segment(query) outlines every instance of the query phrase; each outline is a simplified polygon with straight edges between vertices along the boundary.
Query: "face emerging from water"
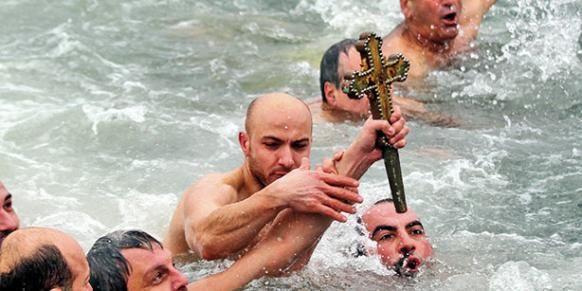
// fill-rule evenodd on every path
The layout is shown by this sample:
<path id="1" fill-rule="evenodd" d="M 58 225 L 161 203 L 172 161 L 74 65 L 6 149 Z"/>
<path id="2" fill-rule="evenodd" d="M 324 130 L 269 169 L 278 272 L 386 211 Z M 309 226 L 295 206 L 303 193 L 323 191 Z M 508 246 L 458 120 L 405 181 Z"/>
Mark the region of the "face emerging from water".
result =
<path id="1" fill-rule="evenodd" d="M 186 277 L 179 272 L 173 265 L 172 258 L 170 252 L 161 248 L 158 246 L 154 246 L 153 250 L 137 248 L 125 249 L 121 251 L 122 254 L 132 267 L 127 281 L 128 291 L 148 290 L 152 291 L 157 290 L 162 291 L 187 291 L 186 286 L 188 282 Z"/>
<path id="2" fill-rule="evenodd" d="M 432 254 L 432 247 L 425 234 L 423 227 L 415 213 L 409 209 L 406 213 L 400 214 L 395 211 L 393 203 L 389 202 L 383 202 L 368 209 L 362 217 L 363 222 L 369 234 L 369 237 L 377 243 L 377 252 L 383 264 L 388 267 L 393 268 L 401 275 L 410 276 L 416 274 L 421 266 Z"/>
<path id="3" fill-rule="evenodd" d="M 0 184 L 0 200 L 1 204 L 0 213 L 0 246 L 7 235 L 19 228 L 19 219 L 13 207 L 12 196 L 5 187 L 1 181 Z"/>
<path id="4" fill-rule="evenodd" d="M 327 98 L 327 104 L 334 108 L 361 115 L 366 118 L 369 114 L 369 101 L 367 98 L 357 99 L 352 99 L 348 97 L 348 95 L 343 92 L 342 88 L 344 84 L 344 79 L 346 75 L 350 75 L 354 72 L 361 70 L 360 63 L 361 65 L 361 56 L 354 46 L 348 50 L 348 53 L 340 53 L 338 63 L 338 75 L 341 83 L 340 88 L 334 88 L 334 99 Z"/>
<path id="5" fill-rule="evenodd" d="M 458 35 L 459 23 L 461 8 L 461 0 L 402 0 L 401 7 L 406 19 L 406 23 L 410 30 L 422 38 L 437 42 L 452 40 Z"/>
<path id="6" fill-rule="evenodd" d="M 268 185 L 280 178 L 292 170 L 299 167 L 303 157 L 309 158 L 311 142 L 312 125 L 311 116 L 306 106 L 298 100 L 290 100 L 268 101 L 257 105 L 257 109 L 249 124 L 249 132 L 240 134 L 241 147 L 246 157 L 250 170 L 255 178 L 264 186 Z"/>

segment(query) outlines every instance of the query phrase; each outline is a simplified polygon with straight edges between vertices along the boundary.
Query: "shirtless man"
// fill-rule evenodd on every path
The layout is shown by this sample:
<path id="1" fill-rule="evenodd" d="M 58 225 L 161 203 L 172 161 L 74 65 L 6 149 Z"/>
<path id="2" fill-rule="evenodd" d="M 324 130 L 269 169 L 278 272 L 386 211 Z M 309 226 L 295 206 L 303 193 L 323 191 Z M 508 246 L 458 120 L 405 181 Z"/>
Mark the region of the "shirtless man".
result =
<path id="1" fill-rule="evenodd" d="M 400 0 L 401 9 L 405 19 L 394 30 L 384 37 L 382 50 L 386 56 L 396 53 L 402 53 L 410 60 L 411 66 L 409 73 L 409 78 L 424 78 L 431 70 L 441 68 L 447 65 L 454 56 L 471 48 L 472 41 L 476 39 L 481 22 L 485 14 L 497 0 Z"/>
<path id="2" fill-rule="evenodd" d="M 89 281 L 90 271 L 83 249 L 72 237 L 60 231 L 47 228 L 25 228 L 16 231 L 9 235 L 0 249 L 0 290 L 21 290 L 26 291 L 49 290 L 61 290 L 92 291 Z"/>
<path id="3" fill-rule="evenodd" d="M 19 225 L 19 219 L 13 207 L 12 196 L 5 187 L 3 183 L 0 180 L 0 202 L 2 207 L 0 209 L 0 247 L 7 236 L 12 232 L 18 229 Z"/>
<path id="4" fill-rule="evenodd" d="M 361 57 L 359 53 L 355 48 L 356 40 L 352 39 L 344 39 L 330 47 L 323 55 L 320 65 L 320 81 L 321 99 L 308 101 L 310 108 L 316 119 L 319 118 L 325 121 L 330 122 L 359 121 L 364 120 L 370 116 L 369 100 L 367 98 L 357 99 L 351 99 L 342 89 L 344 82 L 344 77 L 360 70 Z M 451 117 L 440 113 L 427 111 L 423 103 L 411 98 L 393 96 L 394 103 L 399 106 L 402 111 L 403 116 L 408 119 L 423 121 L 433 125 L 442 126 L 451 126 L 455 125 Z"/>
<path id="5" fill-rule="evenodd" d="M 357 187 L 357 181 L 346 177 L 309 170 L 312 124 L 310 111 L 303 102 L 286 94 L 276 93 L 257 98 L 249 107 L 245 124 L 246 132 L 239 133 L 239 142 L 246 159 L 242 166 L 230 172 L 206 176 L 186 190 L 174 214 L 164 244 L 174 255 L 190 251 L 196 256 L 206 259 L 215 259 L 240 254 L 263 239 L 267 242 L 275 241 L 273 251 L 285 248 L 296 249 L 290 261 L 300 268 L 307 262 L 318 239 L 333 220 L 344 222 L 346 218 L 341 212 L 354 213 L 353 203 L 361 202 L 362 198 L 351 189 Z M 404 137 L 408 132 L 398 110 L 391 118 L 392 126 L 386 121 L 369 120 L 354 143 L 348 148 L 337 167 L 340 174 L 358 179 L 372 163 L 381 158 L 381 153 L 374 148 L 377 131 L 382 131 L 394 146 L 400 148 L 406 144 Z"/>
<path id="6" fill-rule="evenodd" d="M 420 268 L 432 254 L 432 246 L 427 238 L 422 224 L 414 211 L 410 209 L 406 212 L 401 214 L 396 212 L 392 199 L 385 199 L 377 202 L 365 212 L 362 218 L 362 222 L 368 234 L 368 238 L 376 242 L 376 249 L 370 252 L 377 254 L 384 265 L 395 270 L 399 275 L 406 276 L 412 276 L 419 272 Z"/>

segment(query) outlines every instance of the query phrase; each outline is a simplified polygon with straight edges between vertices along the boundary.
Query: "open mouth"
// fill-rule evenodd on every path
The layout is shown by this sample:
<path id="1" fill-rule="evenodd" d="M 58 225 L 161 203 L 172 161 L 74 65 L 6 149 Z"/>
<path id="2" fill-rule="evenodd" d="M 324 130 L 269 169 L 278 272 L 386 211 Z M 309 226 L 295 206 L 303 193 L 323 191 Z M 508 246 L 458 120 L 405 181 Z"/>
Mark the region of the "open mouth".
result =
<path id="1" fill-rule="evenodd" d="M 445 25 L 457 25 L 457 13 L 455 12 L 451 12 L 446 14 L 442 17 L 442 19 Z"/>
<path id="2" fill-rule="evenodd" d="M 406 255 L 405 254 L 398 262 L 395 267 L 395 270 L 399 275 L 404 276 L 413 276 L 417 273 L 418 273 L 421 263 L 420 259 L 414 256 Z"/>

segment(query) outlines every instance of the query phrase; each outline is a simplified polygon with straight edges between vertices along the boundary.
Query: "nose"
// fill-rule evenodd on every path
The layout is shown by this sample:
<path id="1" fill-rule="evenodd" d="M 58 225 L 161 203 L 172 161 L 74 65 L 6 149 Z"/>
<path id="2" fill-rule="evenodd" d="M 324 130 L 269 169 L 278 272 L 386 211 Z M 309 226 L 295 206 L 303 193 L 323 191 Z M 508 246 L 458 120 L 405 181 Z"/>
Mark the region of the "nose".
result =
<path id="1" fill-rule="evenodd" d="M 407 234 L 403 234 L 405 235 L 401 235 L 401 238 L 398 251 L 401 255 L 408 255 L 413 253 L 416 249 L 414 242 Z"/>
<path id="2" fill-rule="evenodd" d="M 172 283 L 172 290 L 179 291 L 187 290 L 188 279 L 181 273 L 179 271 L 174 268 L 171 275 L 173 276 Z"/>
<path id="3" fill-rule="evenodd" d="M 279 154 L 278 159 L 278 164 L 287 169 L 291 169 L 292 168 L 294 164 L 293 155 L 292 151 L 290 147 L 286 146 L 287 147 L 282 147 L 278 154 Z"/>
<path id="4" fill-rule="evenodd" d="M 19 228 L 19 222 L 18 218 L 14 212 L 8 212 L 3 209 L 0 209 L 0 231 L 13 231 Z"/>

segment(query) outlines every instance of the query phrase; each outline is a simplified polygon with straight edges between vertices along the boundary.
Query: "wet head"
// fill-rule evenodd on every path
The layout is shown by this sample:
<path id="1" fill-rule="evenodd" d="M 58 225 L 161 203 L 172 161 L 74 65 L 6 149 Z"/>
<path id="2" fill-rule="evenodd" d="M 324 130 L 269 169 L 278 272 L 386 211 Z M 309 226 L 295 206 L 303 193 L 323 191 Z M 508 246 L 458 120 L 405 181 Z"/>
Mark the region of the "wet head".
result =
<path id="1" fill-rule="evenodd" d="M 13 207 L 12 194 L 8 192 L 8 191 L 2 182 L 0 182 L 0 200 L 2 204 L 2 208 L 0 210 L 0 247 L 4 240 L 9 234 L 18 229 L 19 225 L 19 219 Z"/>
<path id="2" fill-rule="evenodd" d="M 429 40 L 429 41 L 439 43 L 451 41 L 455 39 L 459 32 L 459 23 L 462 6 L 460 0 L 401 0 L 401 9 L 405 17 L 405 23 L 407 27 L 417 38 Z"/>
<path id="3" fill-rule="evenodd" d="M 120 251 L 129 264 L 131 270 L 127 279 L 127 291 L 148 290 L 159 290 L 186 291 L 187 278 L 174 267 L 171 255 L 169 251 L 165 250 L 158 245 L 153 245 L 153 249 L 135 248 L 124 249 Z"/>
<path id="4" fill-rule="evenodd" d="M 347 94 L 343 92 L 343 88 L 346 84 L 345 76 L 350 76 L 355 72 L 361 70 L 361 57 L 354 45 L 350 45 L 347 49 L 347 51 L 340 52 L 338 59 L 338 72 L 337 72 L 340 85 L 338 86 L 329 82 L 327 86 L 324 90 L 326 97 L 326 103 L 328 107 L 335 110 L 339 110 L 359 115 L 363 118 L 369 117 L 369 102 L 368 98 L 354 99 L 349 98 Z"/>
<path id="5" fill-rule="evenodd" d="M 0 272 L 4 273 L 12 271 L 25 272 L 30 269 L 17 267 L 25 261 L 30 265 L 32 260 L 39 260 L 34 264 L 39 264 L 53 261 L 59 257 L 64 258 L 64 262 L 66 270 L 56 269 L 46 266 L 40 268 L 48 273 L 41 276 L 48 280 L 54 280 L 55 275 L 48 272 L 55 271 L 62 276 L 64 272 L 68 275 L 63 277 L 66 282 L 59 286 L 67 290 L 92 290 L 89 280 L 90 274 L 90 269 L 83 250 L 77 241 L 68 235 L 60 231 L 47 228 L 24 228 L 14 232 L 8 236 L 0 250 L 0 256 L 2 259 L 0 265 Z M 56 254 L 51 255 L 47 255 L 46 250 L 47 247 L 55 249 Z M 23 277 L 28 277 L 25 273 Z"/>
<path id="6" fill-rule="evenodd" d="M 263 186 L 271 183 L 299 166 L 303 157 L 309 157 L 312 138 L 312 118 L 308 106 L 300 100 L 284 93 L 275 93 L 262 96 L 253 101 L 249 107 L 245 124 L 246 132 L 239 133 L 239 141 L 249 167 L 252 173 Z"/>
<path id="7" fill-rule="evenodd" d="M 432 247 L 425 234 L 424 228 L 416 214 L 413 210 L 409 209 L 407 212 L 400 214 L 395 211 L 394 204 L 389 200 L 381 200 L 366 211 L 362 217 L 362 221 L 369 235 L 369 238 L 376 242 L 377 247 L 376 250 L 382 263 L 388 267 L 394 269 L 399 275 L 410 276 L 415 275 L 428 258 L 432 255 Z"/>

